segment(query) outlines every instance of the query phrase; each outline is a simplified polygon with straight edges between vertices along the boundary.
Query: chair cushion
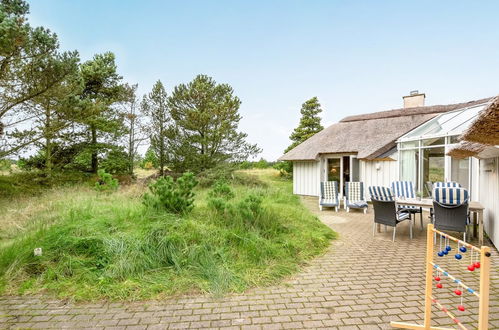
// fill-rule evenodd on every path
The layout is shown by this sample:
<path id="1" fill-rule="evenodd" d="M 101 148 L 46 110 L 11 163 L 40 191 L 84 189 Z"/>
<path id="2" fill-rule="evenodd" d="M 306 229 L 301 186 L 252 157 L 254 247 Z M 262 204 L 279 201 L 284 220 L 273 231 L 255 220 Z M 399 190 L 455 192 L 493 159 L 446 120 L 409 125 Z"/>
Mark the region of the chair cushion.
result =
<path id="1" fill-rule="evenodd" d="M 338 206 L 338 200 L 334 199 L 321 199 L 320 204 L 321 205 Z"/>
<path id="2" fill-rule="evenodd" d="M 363 201 L 354 201 L 356 202 L 349 201 L 347 204 L 348 207 L 355 208 L 361 208 L 368 207 L 368 206 L 367 202 Z"/>
<path id="3" fill-rule="evenodd" d="M 324 191 L 324 195 L 323 196 L 324 200 L 335 200 L 337 199 L 337 195 L 336 186 L 334 181 L 325 181 L 327 182 L 323 182 Z"/>
<path id="4" fill-rule="evenodd" d="M 413 213 L 418 213 L 422 212 L 421 208 L 416 206 L 404 205 L 400 205 L 397 207 L 401 210 L 404 210 Z"/>
<path id="5" fill-rule="evenodd" d="M 393 201 L 393 196 L 391 191 L 390 188 L 381 186 L 369 186 L 369 191 L 371 198 L 372 199 L 380 201 Z"/>
<path id="6" fill-rule="evenodd" d="M 415 191 L 413 183 L 410 181 L 395 181 L 393 182 L 392 183 L 392 188 L 394 195 L 398 197 L 415 198 Z"/>
<path id="7" fill-rule="evenodd" d="M 438 203 L 446 205 L 460 205 L 468 202 L 468 192 L 466 189 L 457 187 L 438 187 L 433 189 L 433 199 Z"/>
<path id="8" fill-rule="evenodd" d="M 410 214 L 408 213 L 403 212 L 405 213 L 399 213 L 399 214 L 397 218 L 398 221 L 402 221 L 408 219 L 410 216 Z"/>
<path id="9" fill-rule="evenodd" d="M 359 201 L 363 201 L 362 191 L 361 182 L 348 182 L 348 194 L 347 198 L 351 204 Z"/>

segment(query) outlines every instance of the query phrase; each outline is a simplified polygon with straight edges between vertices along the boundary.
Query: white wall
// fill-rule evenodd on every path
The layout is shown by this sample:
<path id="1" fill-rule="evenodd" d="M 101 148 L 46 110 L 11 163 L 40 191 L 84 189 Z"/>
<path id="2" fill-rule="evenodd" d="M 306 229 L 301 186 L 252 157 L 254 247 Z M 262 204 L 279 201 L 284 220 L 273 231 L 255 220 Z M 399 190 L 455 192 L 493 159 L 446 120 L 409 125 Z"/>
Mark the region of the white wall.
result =
<path id="1" fill-rule="evenodd" d="M 369 201 L 368 186 L 380 186 L 391 187 L 391 183 L 398 180 L 398 161 L 368 161 L 360 160 L 360 181 L 364 181 L 365 191 L 365 196 Z M 392 158 L 396 158 L 396 153 L 390 157 Z"/>
<path id="2" fill-rule="evenodd" d="M 319 161 L 294 161 L 293 164 L 293 192 L 294 194 L 315 196 L 319 196 L 320 184 L 320 180 Z"/>
<path id="3" fill-rule="evenodd" d="M 494 158 L 480 160 L 480 178 L 479 201 L 485 207 L 484 216 L 484 225 L 485 231 L 489 236 L 491 240 L 496 247 L 499 247 L 499 157 Z"/>

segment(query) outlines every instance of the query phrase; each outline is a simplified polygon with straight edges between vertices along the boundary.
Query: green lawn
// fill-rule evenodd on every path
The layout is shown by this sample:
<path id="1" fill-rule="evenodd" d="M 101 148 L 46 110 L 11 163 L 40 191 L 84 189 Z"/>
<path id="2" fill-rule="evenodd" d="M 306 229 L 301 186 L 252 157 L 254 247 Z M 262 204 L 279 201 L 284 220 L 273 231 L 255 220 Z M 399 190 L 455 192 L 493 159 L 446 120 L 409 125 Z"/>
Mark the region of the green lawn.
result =
<path id="1" fill-rule="evenodd" d="M 141 197 L 145 188 L 139 185 L 121 187 L 119 191 L 111 194 L 99 193 L 87 187 L 70 187 L 47 191 L 44 195 L 0 205 L 2 209 L 0 220 L 0 294 L 23 294 L 43 292 L 78 300 L 110 299 L 115 300 L 131 300 L 162 297 L 175 294 L 198 292 L 207 292 L 217 295 L 229 292 L 239 292 L 251 287 L 272 284 L 297 271 L 307 260 L 324 252 L 335 234 L 308 211 L 292 193 L 291 181 L 282 181 L 274 170 L 254 170 L 243 173 L 245 179 L 232 184 L 236 202 L 251 193 L 263 197 L 263 210 L 256 219 L 249 221 L 233 220 L 210 209 L 207 204 L 207 189 L 197 189 L 195 207 L 189 215 L 181 216 L 147 210 L 142 204 Z M 43 248 L 43 254 L 40 258 L 33 255 L 33 248 Z"/>

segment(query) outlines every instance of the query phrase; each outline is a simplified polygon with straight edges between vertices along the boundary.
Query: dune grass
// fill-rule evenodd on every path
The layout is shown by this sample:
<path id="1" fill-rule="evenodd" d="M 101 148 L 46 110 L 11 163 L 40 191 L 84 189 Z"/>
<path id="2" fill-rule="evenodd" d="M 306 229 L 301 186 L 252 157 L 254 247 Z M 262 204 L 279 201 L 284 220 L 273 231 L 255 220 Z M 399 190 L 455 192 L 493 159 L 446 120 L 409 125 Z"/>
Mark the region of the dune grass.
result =
<path id="1" fill-rule="evenodd" d="M 183 293 L 204 292 L 220 295 L 230 292 L 240 292 L 251 287 L 273 284 L 296 271 L 309 259 L 325 251 L 335 234 L 308 211 L 292 193 L 291 182 L 281 180 L 275 170 L 254 170 L 243 173 L 244 179 L 236 180 L 232 187 L 235 201 L 242 200 L 249 194 L 262 196 L 262 210 L 255 219 L 248 221 L 222 216 L 207 205 L 208 189 L 197 189 L 195 206 L 191 214 L 180 216 L 146 209 L 141 202 L 141 196 L 145 188 L 137 186 L 128 187 L 111 194 L 102 194 L 87 188 L 71 188 L 32 200 L 47 206 L 28 213 L 20 226 L 12 226 L 0 232 L 3 243 L 0 247 L 0 294 L 26 294 L 44 291 L 65 298 L 80 300 L 108 299 L 113 300 L 132 300 L 164 297 Z M 43 248 L 43 256 L 33 256 L 33 248 Z M 30 207 L 26 200 L 23 207 Z M 8 217 L 9 211 L 2 218 Z"/>

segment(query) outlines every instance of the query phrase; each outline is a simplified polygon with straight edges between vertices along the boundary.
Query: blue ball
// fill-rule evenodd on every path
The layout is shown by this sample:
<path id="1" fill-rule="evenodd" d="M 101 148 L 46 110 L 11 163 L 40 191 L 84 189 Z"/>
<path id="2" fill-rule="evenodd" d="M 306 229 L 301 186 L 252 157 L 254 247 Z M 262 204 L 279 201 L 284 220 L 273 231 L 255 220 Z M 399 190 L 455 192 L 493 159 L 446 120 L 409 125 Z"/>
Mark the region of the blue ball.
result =
<path id="1" fill-rule="evenodd" d="M 441 257 L 445 256 L 444 255 L 442 251 L 440 251 L 439 253 L 438 251 L 438 256 Z"/>
<path id="2" fill-rule="evenodd" d="M 462 246 L 461 248 L 460 246 L 460 252 L 465 253 L 467 251 L 466 247 Z"/>
<path id="3" fill-rule="evenodd" d="M 448 247 L 447 245 L 445 249 L 448 251 L 451 251 L 452 249 L 450 245 L 448 245 Z"/>
<path id="4" fill-rule="evenodd" d="M 447 256 L 448 252 L 447 250 L 443 250 L 442 252 L 445 256 L 446 254 Z"/>
<path id="5" fill-rule="evenodd" d="M 459 254 L 455 254 L 455 258 L 458 260 L 462 259 L 462 255 L 458 253 Z"/>

